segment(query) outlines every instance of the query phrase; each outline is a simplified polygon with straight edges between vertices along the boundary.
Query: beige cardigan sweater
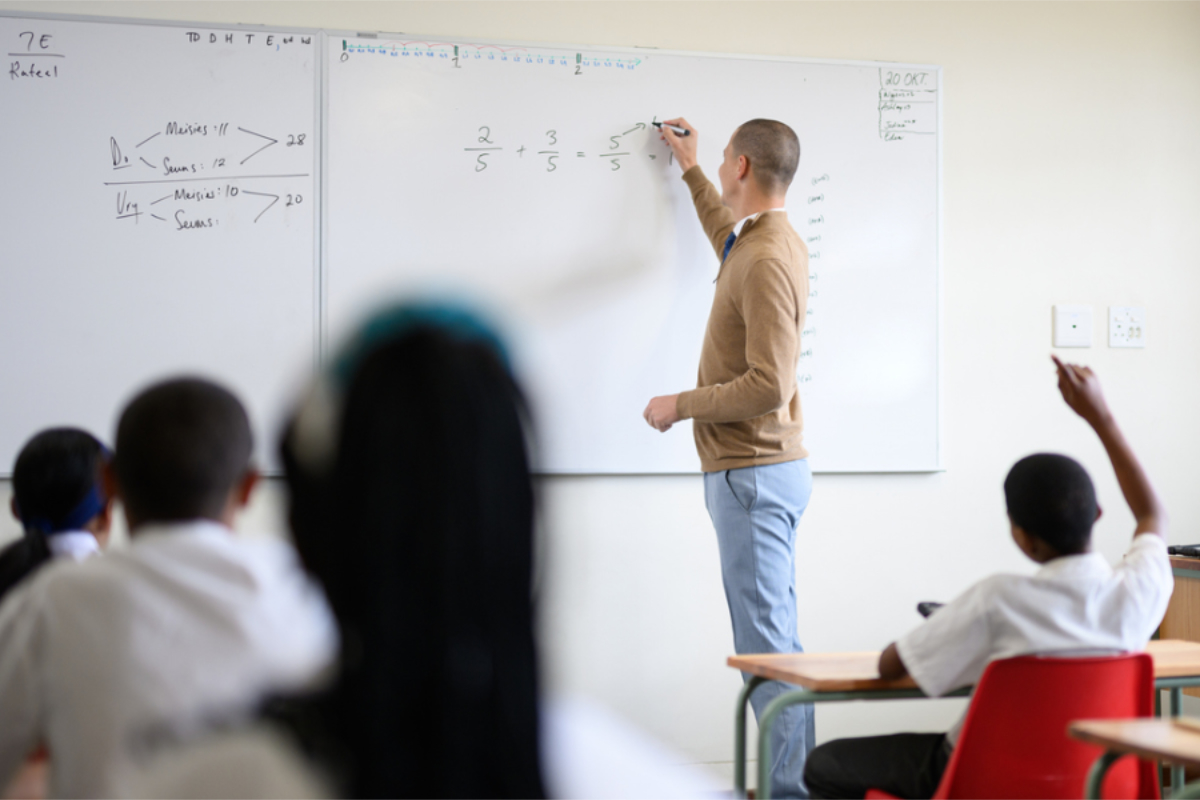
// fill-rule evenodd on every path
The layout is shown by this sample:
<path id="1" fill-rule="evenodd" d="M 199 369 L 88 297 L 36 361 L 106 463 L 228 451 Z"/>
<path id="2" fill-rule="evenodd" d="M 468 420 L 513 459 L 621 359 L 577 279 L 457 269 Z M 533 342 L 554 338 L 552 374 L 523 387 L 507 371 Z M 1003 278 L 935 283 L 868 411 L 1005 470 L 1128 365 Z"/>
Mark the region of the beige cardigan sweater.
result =
<path id="1" fill-rule="evenodd" d="M 715 294 L 701 353 L 697 388 L 678 395 L 677 410 L 682 419 L 694 419 L 694 434 L 703 472 L 795 461 L 809 455 L 802 445 L 803 427 L 796 373 L 809 290 L 807 249 L 783 213 L 767 211 L 745 225 L 718 273 Z M 722 204 L 718 191 L 696 165 L 683 174 L 703 227 L 719 258 L 736 222 L 730 209 Z"/>

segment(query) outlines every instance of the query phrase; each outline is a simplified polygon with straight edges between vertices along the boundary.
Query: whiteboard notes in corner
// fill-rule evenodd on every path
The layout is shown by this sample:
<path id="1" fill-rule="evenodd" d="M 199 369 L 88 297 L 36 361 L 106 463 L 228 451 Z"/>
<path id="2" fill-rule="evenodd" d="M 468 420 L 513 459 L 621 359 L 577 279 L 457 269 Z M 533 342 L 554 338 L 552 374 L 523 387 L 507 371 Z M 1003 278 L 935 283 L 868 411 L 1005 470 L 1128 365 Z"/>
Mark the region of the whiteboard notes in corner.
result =
<path id="1" fill-rule="evenodd" d="M 3 253 L 0 369 L 21 391 L 6 393 L 5 420 L 0 432 L 0 470 L 7 471 L 21 442 L 42 426 L 80 424 L 109 440 L 120 404 L 147 382 L 180 372 L 210 376 L 232 387 L 249 406 L 260 445 L 260 463 L 266 460 L 285 399 L 297 377 L 312 365 L 317 325 L 317 73 L 319 40 L 315 33 L 237 29 L 233 30 L 0 16 L 0 38 L 8 58 L 7 76 L 0 86 L 0 160 L 8 189 L 0 201 Z"/>

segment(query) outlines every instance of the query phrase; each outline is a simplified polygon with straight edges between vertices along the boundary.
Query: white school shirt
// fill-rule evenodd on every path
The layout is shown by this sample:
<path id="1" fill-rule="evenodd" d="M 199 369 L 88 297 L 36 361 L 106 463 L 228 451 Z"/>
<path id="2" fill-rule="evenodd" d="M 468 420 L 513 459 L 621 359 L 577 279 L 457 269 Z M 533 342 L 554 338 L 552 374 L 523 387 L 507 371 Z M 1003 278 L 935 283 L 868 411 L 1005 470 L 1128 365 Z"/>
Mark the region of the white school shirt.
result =
<path id="1" fill-rule="evenodd" d="M 241 540 L 223 526 L 208 520 L 140 528 L 129 547 L 81 564 L 53 563 L 34 575 L 27 588 L 0 608 L 0 785 L 5 784 L 35 745 L 44 741 L 51 753 L 50 795 L 60 797 L 106 797 L 127 795 L 127 780 L 157 730 L 199 725 L 205 716 L 219 716 L 256 703 L 264 693 L 301 689 L 332 662 L 337 643 L 336 630 L 323 596 L 302 571 L 291 547 L 277 540 Z"/>
<path id="2" fill-rule="evenodd" d="M 995 575 L 974 585 L 896 643 L 901 660 L 922 692 L 937 697 L 957 688 L 977 684 L 986 666 L 993 660 L 1031 654 L 1078 656 L 1142 650 L 1163 618 L 1174 584 L 1165 539 L 1151 532 L 1136 536 L 1124 558 L 1114 569 L 1099 552 L 1060 557 L 1045 564 L 1033 576 Z M 947 734 L 950 745 L 955 743 L 963 722 L 961 717 Z"/>
<path id="3" fill-rule="evenodd" d="M 67 531 L 53 534 L 46 537 L 48 548 L 55 558 L 64 558 L 74 562 L 80 562 L 100 554 L 101 550 L 98 542 L 93 534 L 87 531 Z"/>
<path id="4" fill-rule="evenodd" d="M 722 786 L 709 775 L 685 763 L 685 758 L 596 703 L 579 698 L 556 698 L 542 704 L 540 711 L 540 762 L 548 797 L 573 798 L 670 798 L 699 800 L 721 796 Z M 243 729 L 215 734 L 160 753 L 132 783 L 131 798 L 327 798 L 336 796 L 334 784 L 314 764 L 306 762 L 289 737 L 269 724 L 261 723 Z"/>

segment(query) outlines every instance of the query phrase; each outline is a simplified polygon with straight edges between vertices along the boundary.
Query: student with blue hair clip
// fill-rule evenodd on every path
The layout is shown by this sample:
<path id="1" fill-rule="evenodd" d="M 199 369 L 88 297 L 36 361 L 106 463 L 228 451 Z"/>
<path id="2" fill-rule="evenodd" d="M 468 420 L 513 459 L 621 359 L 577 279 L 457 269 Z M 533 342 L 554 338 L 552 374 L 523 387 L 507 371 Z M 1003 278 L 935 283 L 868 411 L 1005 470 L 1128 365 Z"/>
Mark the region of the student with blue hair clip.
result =
<path id="1" fill-rule="evenodd" d="M 112 455 L 105 446 L 88 432 L 74 428 L 53 428 L 38 433 L 24 445 L 14 465 L 12 511 L 24 529 L 23 537 L 0 551 L 0 598 L 53 559 L 60 558 L 78 562 L 100 553 L 108 541 L 113 506 L 102 485 L 101 470 Z"/>

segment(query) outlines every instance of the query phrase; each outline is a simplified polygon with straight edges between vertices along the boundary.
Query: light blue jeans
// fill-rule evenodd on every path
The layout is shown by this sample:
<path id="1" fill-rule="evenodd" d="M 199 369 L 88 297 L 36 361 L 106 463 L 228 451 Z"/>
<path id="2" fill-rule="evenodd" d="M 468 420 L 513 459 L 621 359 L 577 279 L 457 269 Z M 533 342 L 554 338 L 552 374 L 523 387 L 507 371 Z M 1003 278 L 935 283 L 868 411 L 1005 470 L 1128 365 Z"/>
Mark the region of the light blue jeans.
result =
<path id="1" fill-rule="evenodd" d="M 796 528 L 810 499 L 813 478 L 806 459 L 783 463 L 704 473 L 705 501 L 717 534 L 724 587 L 732 622 L 735 649 L 738 654 L 802 652 L 797 630 L 794 547 Z M 803 776 L 805 761 L 814 744 L 814 718 L 812 705 L 794 705 L 777 718 L 772 733 L 771 797 L 779 798 L 808 798 Z M 750 698 L 757 719 L 773 698 L 795 687 L 771 681 L 758 687 Z"/>

